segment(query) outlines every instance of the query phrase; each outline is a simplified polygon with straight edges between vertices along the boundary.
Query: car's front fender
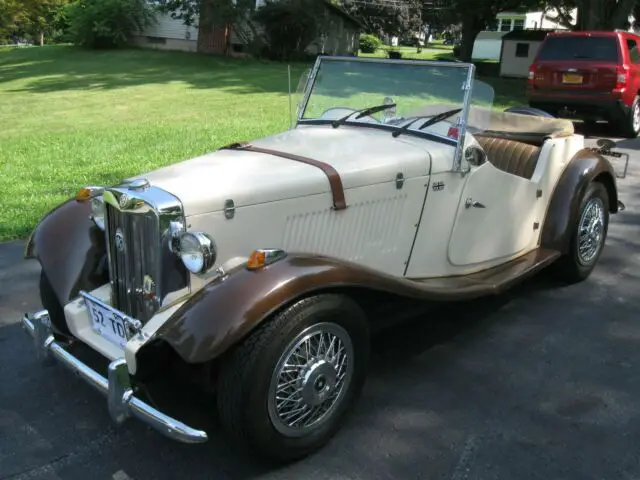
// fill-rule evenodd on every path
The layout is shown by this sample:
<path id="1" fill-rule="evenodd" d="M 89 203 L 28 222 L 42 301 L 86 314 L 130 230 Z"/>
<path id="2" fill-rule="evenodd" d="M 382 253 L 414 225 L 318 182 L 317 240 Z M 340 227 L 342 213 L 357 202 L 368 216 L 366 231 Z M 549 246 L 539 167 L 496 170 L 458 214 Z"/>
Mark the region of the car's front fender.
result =
<path id="1" fill-rule="evenodd" d="M 448 288 L 428 286 L 417 282 L 385 274 L 353 263 L 330 257 L 300 254 L 290 254 L 283 259 L 262 269 L 254 271 L 249 270 L 242 264 L 221 277 L 211 282 L 190 297 L 153 335 L 149 343 L 158 340 L 168 343 L 186 363 L 202 363 L 217 358 L 278 310 L 308 295 L 326 291 L 376 292 L 429 301 L 452 301 L 477 297 L 487 293 L 481 289 L 470 289 L 463 291 Z"/>
<path id="2" fill-rule="evenodd" d="M 77 296 L 80 289 L 91 290 L 108 281 L 101 272 L 100 267 L 106 252 L 104 232 L 94 224 L 90 217 L 91 211 L 90 203 L 70 199 L 57 207 L 44 216 L 35 228 L 28 240 L 25 249 L 25 258 L 37 258 L 60 304 L 64 305 Z"/>
<path id="3" fill-rule="evenodd" d="M 540 243 L 542 247 L 565 253 L 567 252 L 579 211 L 580 204 L 586 190 L 591 182 L 596 181 L 602 182 L 607 190 L 609 198 L 609 211 L 615 214 L 618 210 L 618 196 L 615 171 L 610 162 L 602 156 L 583 148 L 570 160 L 557 183 L 547 210 L 542 230 Z"/>

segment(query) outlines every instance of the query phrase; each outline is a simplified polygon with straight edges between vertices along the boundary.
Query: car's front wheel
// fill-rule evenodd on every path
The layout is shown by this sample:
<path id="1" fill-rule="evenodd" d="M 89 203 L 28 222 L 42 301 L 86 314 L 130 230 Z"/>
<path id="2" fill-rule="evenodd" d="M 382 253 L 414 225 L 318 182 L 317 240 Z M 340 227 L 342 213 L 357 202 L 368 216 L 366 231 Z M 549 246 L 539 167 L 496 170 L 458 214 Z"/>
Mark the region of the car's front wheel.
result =
<path id="1" fill-rule="evenodd" d="M 609 200 L 606 188 L 601 182 L 592 182 L 587 189 L 581 201 L 577 217 L 577 222 L 574 224 L 568 251 L 557 261 L 552 266 L 552 272 L 558 278 L 568 283 L 576 283 L 586 279 L 592 272 L 598 260 L 603 249 L 608 231 L 609 215 Z"/>
<path id="2" fill-rule="evenodd" d="M 355 301 L 344 295 L 324 294 L 303 299 L 289 307 L 259 327 L 223 360 L 218 381 L 218 408 L 222 424 L 230 435 L 238 440 L 254 453 L 269 460 L 290 461 L 306 456 L 323 446 L 337 432 L 354 401 L 359 397 L 366 377 L 370 347 L 368 323 L 364 313 Z"/>

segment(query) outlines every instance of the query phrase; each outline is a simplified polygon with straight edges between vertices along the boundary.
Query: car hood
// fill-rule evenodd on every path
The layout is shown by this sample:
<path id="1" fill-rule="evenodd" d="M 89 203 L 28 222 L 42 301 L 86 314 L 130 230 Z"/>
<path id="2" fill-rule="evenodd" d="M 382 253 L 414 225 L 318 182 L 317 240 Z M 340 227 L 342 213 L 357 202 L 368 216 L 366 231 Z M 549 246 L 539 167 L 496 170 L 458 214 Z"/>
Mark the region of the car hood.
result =
<path id="1" fill-rule="evenodd" d="M 232 199 L 237 207 L 331 192 L 330 185 L 326 176 L 319 168 L 299 162 L 267 154 L 240 150 L 223 149 L 165 167 L 136 177 L 144 177 L 153 185 L 172 193 L 181 200 L 187 216 L 202 214 L 223 209 L 226 199 Z M 389 132 L 370 128 L 342 126 L 334 129 L 330 126 L 302 126 L 295 129 L 257 140 L 251 141 L 252 145 L 307 157 L 330 164 L 340 174 L 347 199 L 349 189 L 386 182 L 395 182 L 398 172 L 406 178 L 429 175 L 432 164 L 433 149 L 453 149 L 446 145 L 414 138 L 408 136 L 393 138 Z"/>

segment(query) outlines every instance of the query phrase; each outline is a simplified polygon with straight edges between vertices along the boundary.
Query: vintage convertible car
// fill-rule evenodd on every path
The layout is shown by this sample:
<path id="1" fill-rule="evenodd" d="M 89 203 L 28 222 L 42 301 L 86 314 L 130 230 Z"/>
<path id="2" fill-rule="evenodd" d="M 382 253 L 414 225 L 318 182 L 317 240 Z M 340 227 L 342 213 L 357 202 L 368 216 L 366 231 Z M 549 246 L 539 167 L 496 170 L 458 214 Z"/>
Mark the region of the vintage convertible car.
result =
<path id="1" fill-rule="evenodd" d="M 618 198 L 614 168 L 606 157 L 585 147 L 583 136 L 574 133 L 573 123 L 533 112 L 494 112 L 492 88 L 476 79 L 473 64 L 321 56 L 309 72 L 290 130 L 246 143 L 240 141 L 217 151 L 122 181 L 116 186 L 87 187 L 46 215 L 31 234 L 24 254 L 41 264 L 40 293 L 44 310 L 25 315 L 21 323 L 34 339 L 38 357 L 45 361 L 57 360 L 106 395 L 109 412 L 118 424 L 132 415 L 179 442 L 206 442 L 208 434 L 160 411 L 147 401 L 140 388 L 179 363 L 202 373 L 204 386 L 213 386 L 222 427 L 255 454 L 282 461 L 300 458 L 318 449 L 334 435 L 364 387 L 372 332 L 381 326 L 372 311 L 384 301 L 456 302 L 501 292 L 542 268 L 572 283 L 586 279 L 593 270 L 605 243 L 610 215 L 625 208 Z M 106 375 L 102 375 L 73 353 L 74 345 L 87 346 L 105 357 Z"/>

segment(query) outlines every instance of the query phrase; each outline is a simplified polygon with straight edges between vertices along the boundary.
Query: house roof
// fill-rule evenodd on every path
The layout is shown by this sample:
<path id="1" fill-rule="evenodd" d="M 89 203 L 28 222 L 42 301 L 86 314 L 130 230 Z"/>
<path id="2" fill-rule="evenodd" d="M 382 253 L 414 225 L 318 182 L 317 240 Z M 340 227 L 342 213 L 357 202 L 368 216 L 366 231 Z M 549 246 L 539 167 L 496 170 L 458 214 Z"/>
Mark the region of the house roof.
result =
<path id="1" fill-rule="evenodd" d="M 542 41 L 546 37 L 548 33 L 554 32 L 556 30 L 548 29 L 532 29 L 528 30 L 514 30 L 509 32 L 501 38 L 504 41 L 512 40 L 515 41 Z"/>
<path id="2" fill-rule="evenodd" d="M 335 1 L 329 0 L 321 0 L 329 10 L 338 15 L 353 23 L 359 27 L 364 29 L 364 24 L 359 20 L 352 16 L 339 5 Z"/>

